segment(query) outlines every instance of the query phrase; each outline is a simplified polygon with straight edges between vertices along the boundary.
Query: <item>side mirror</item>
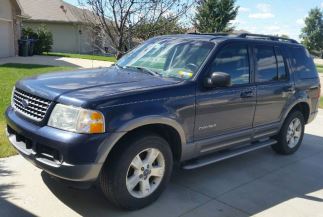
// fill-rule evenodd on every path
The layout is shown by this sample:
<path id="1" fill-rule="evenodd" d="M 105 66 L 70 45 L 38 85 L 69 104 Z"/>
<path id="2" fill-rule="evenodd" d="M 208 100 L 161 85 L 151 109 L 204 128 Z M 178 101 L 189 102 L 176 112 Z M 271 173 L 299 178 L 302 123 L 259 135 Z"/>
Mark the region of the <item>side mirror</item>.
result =
<path id="1" fill-rule="evenodd" d="M 204 86 L 207 88 L 223 87 L 227 87 L 231 85 L 231 77 L 229 74 L 222 72 L 212 72 L 214 73 L 210 73 L 209 76 L 207 76 L 204 82 Z"/>

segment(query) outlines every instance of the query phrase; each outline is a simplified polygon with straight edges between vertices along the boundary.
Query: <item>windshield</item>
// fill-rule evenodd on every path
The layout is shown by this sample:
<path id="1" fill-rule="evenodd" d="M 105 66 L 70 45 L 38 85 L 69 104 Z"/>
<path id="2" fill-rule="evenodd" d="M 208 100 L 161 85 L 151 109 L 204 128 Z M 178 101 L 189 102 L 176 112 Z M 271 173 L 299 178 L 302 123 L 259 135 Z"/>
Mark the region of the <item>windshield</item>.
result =
<path id="1" fill-rule="evenodd" d="M 146 42 L 136 48 L 120 59 L 117 63 L 118 66 L 124 68 L 129 68 L 144 69 L 158 74 L 164 77 L 175 77 L 185 79 L 191 79 L 198 70 L 214 46 L 212 42 L 176 39 L 172 38 L 168 38 L 164 39 L 154 39 Z"/>

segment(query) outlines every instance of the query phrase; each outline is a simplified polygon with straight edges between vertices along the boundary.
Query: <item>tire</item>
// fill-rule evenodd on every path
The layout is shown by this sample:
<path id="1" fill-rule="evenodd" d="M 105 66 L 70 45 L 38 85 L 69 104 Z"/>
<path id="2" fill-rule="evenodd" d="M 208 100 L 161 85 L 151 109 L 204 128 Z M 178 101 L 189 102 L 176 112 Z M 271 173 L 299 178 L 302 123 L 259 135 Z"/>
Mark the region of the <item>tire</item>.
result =
<path id="1" fill-rule="evenodd" d="M 122 142 L 117 151 L 113 152 L 112 155 L 102 168 L 99 180 L 102 191 L 108 200 L 116 206 L 122 209 L 129 210 L 134 210 L 142 208 L 156 201 L 166 187 L 170 179 L 173 165 L 173 156 L 169 145 L 161 136 L 144 132 L 139 135 L 136 135 Z M 155 162 L 146 164 L 150 158 L 147 156 L 153 156 L 158 152 Z M 138 181 L 138 176 L 140 180 L 137 185 L 133 184 Z M 161 177 L 153 176 L 157 174 L 162 175 Z M 139 162 L 138 157 L 141 159 L 142 165 Z M 149 191 L 146 190 L 149 183 Z M 136 157 L 137 161 L 133 161 Z M 143 166 L 145 170 L 141 170 Z M 132 189 L 133 186 L 133 190 L 127 190 Z"/>
<path id="2" fill-rule="evenodd" d="M 297 151 L 301 144 L 303 139 L 305 126 L 304 116 L 303 115 L 300 111 L 296 110 L 290 113 L 284 122 L 284 123 L 279 133 L 275 138 L 278 142 L 276 144 L 272 145 L 273 150 L 279 154 L 287 155 L 292 154 Z M 299 128 L 292 130 L 291 129 L 291 123 L 295 124 L 295 127 L 297 124 L 299 120 Z M 298 136 L 298 139 L 296 139 L 296 136 Z M 294 138 L 294 142 L 292 142 L 293 140 Z"/>

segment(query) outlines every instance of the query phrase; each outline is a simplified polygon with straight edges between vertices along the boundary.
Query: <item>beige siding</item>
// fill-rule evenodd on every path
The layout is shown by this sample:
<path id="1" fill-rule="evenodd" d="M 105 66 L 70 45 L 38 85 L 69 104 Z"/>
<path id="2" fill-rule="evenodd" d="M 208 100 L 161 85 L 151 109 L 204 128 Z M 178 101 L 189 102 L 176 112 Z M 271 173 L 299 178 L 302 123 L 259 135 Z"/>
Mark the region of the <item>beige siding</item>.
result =
<path id="1" fill-rule="evenodd" d="M 51 23 L 44 23 L 53 34 L 53 47 L 52 51 L 55 52 L 79 53 L 90 53 L 92 50 L 91 42 L 91 38 L 89 33 L 86 28 L 81 26 L 77 24 L 52 23 Z M 28 23 L 24 22 L 22 26 L 26 27 L 28 26 L 35 29 L 42 24 L 40 23 Z M 79 29 L 81 31 L 81 35 L 80 33 Z"/>
<path id="2" fill-rule="evenodd" d="M 3 19 L 12 20 L 12 9 L 10 0 L 0 0 L 1 1 L 0 12 L 0 19 Z"/>
<path id="3" fill-rule="evenodd" d="M 13 28 L 12 13 L 12 9 L 11 4 L 9 0 L 1 0 L 0 13 L 0 57 L 4 57 L 13 56 L 14 54 L 14 39 Z"/>

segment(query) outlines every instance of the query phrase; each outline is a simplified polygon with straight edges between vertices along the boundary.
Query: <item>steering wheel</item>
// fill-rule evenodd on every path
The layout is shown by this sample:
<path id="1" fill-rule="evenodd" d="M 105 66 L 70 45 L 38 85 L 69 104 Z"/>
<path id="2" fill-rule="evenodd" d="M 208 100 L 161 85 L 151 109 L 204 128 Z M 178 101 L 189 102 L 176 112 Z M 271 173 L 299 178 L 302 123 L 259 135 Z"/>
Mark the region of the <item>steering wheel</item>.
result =
<path id="1" fill-rule="evenodd" d="M 191 72 L 197 72 L 195 71 L 199 68 L 198 67 L 196 64 L 192 63 L 188 63 L 186 66 L 191 70 L 193 71 Z"/>

